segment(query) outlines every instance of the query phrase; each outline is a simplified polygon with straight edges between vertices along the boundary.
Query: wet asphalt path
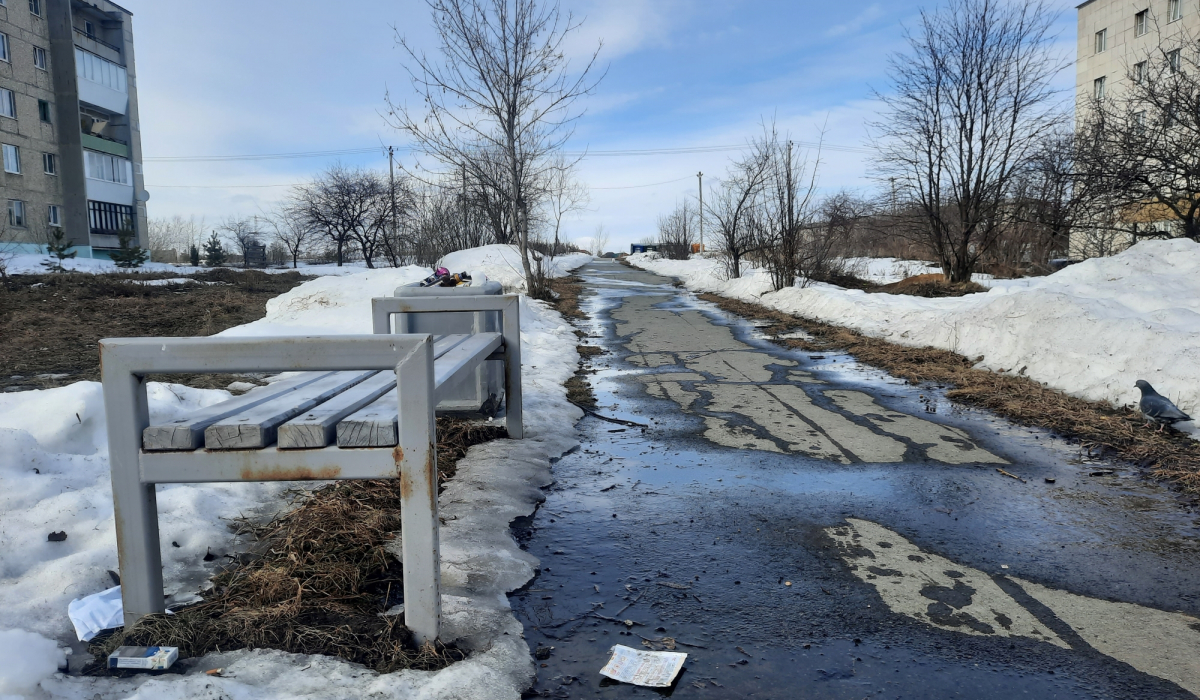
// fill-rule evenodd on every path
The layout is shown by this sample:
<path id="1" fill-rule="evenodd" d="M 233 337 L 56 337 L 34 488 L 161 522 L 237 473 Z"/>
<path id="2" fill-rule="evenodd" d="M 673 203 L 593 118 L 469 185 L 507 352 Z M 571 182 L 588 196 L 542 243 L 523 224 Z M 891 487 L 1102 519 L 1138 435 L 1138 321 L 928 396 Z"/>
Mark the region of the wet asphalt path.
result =
<path id="1" fill-rule="evenodd" d="M 541 647 L 535 697 L 820 698 L 1192 698 L 1200 689 L 1199 527 L 1192 505 L 1159 487 L 1144 483 L 1127 467 L 1080 460 L 1076 450 L 1051 436 L 947 403 L 934 387 L 912 387 L 841 356 L 788 352 L 764 340 L 751 323 L 727 315 L 653 275 L 606 262 L 584 268 L 587 343 L 602 346 L 592 379 L 602 414 L 648 425 L 645 430 L 588 418 L 580 423 L 583 446 L 555 464 L 556 482 L 535 517 L 513 524 L 519 540 L 543 565 L 533 583 L 509 596 L 532 648 Z M 613 644 L 688 652 L 688 663 L 673 689 L 653 690 L 613 683 L 597 675 Z"/>

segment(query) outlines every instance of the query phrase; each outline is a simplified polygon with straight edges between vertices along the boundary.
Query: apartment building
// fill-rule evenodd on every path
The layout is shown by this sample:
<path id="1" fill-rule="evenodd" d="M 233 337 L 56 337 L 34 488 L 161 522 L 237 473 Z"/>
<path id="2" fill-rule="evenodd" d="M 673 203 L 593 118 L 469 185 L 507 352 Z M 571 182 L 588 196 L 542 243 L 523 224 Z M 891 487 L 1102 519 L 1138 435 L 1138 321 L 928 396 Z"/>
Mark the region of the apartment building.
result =
<path id="1" fill-rule="evenodd" d="M 80 257 L 103 258 L 119 245 L 118 232 L 132 229 L 140 246 L 148 247 L 140 136 L 131 12 L 107 0 L 0 0 L 0 149 L 4 158 L 0 173 L 0 203 L 6 207 L 2 224 L 8 245 L 22 252 L 43 252 L 47 235 L 59 228 Z"/>
<path id="2" fill-rule="evenodd" d="M 1076 108 L 1079 116 L 1097 100 L 1111 99 L 1119 96 L 1133 82 L 1147 78 L 1157 66 L 1153 62 L 1173 63 L 1175 69 L 1179 68 L 1182 50 L 1193 49 L 1200 36 L 1200 0 L 1090 0 L 1077 6 L 1078 28 L 1076 74 Z M 1120 233 L 1104 234 L 1095 231 L 1072 233 L 1071 256 L 1079 257 L 1116 252 L 1132 244 L 1134 238 Z M 1128 223 L 1131 215 L 1140 225 L 1168 231 L 1175 223 L 1163 218 L 1163 207 L 1148 206 L 1120 216 Z"/>

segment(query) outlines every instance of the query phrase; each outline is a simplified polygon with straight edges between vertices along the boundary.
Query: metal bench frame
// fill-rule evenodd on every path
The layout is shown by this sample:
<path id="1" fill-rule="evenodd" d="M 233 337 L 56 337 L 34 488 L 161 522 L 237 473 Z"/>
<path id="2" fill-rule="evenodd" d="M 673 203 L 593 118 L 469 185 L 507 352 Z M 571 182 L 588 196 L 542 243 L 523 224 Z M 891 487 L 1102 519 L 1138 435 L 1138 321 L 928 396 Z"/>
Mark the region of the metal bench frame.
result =
<path id="1" fill-rule="evenodd" d="M 401 482 L 402 555 L 406 624 L 420 643 L 437 639 L 440 629 L 440 569 L 435 420 L 438 387 L 487 359 L 505 360 L 506 422 L 510 439 L 522 438 L 519 298 L 513 295 L 469 298 L 372 299 L 374 335 L 312 336 L 249 338 L 142 338 L 101 340 L 100 351 L 125 627 L 130 628 L 140 617 L 165 611 L 155 484 L 164 483 L 240 482 L 399 478 Z M 312 449 L 200 450 L 177 452 L 144 451 L 142 433 L 150 425 L 146 377 L 153 373 L 298 371 L 395 370 L 397 378 L 398 444 L 395 448 L 339 448 L 335 446 Z M 502 345 L 492 353 L 460 361 L 436 375 L 432 336 L 425 334 L 390 334 L 392 313 L 434 313 L 443 311 L 500 311 L 503 315 Z"/>

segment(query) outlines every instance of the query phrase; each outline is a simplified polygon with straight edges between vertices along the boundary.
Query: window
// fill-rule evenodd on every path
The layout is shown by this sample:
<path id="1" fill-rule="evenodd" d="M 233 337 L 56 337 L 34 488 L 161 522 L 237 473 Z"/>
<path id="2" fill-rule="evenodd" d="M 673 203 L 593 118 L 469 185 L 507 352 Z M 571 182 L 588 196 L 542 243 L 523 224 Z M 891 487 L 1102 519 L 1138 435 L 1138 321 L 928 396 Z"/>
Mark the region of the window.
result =
<path id="1" fill-rule="evenodd" d="M 49 123 L 51 122 L 51 109 L 49 101 L 38 99 L 38 107 L 39 117 L 42 122 Z"/>
<path id="2" fill-rule="evenodd" d="M 1182 4 L 1181 0 L 1169 0 L 1168 7 L 1168 12 L 1169 22 L 1173 22 L 1182 18 Z"/>
<path id="3" fill-rule="evenodd" d="M 19 149 L 16 145 L 4 144 L 0 148 L 3 152 L 3 163 L 4 171 L 8 173 L 20 174 L 20 160 Z"/>
<path id="4" fill-rule="evenodd" d="M 34 60 L 34 66 L 42 70 L 47 70 L 47 54 L 45 48 L 33 46 Z"/>
<path id="5" fill-rule="evenodd" d="M 1142 36 L 1148 32 L 1148 10 L 1143 10 L 1135 14 L 1135 36 Z"/>
<path id="6" fill-rule="evenodd" d="M 1105 98 L 1106 77 L 1102 76 L 1094 80 L 1094 96 L 1095 100 L 1100 101 Z"/>
<path id="7" fill-rule="evenodd" d="M 89 21 L 84 21 L 85 29 L 85 35 L 90 38 L 95 38 L 95 26 L 93 22 Z"/>
<path id="8" fill-rule="evenodd" d="M 59 205 L 48 205 L 48 216 L 47 223 L 51 226 L 57 227 L 61 226 Z"/>
<path id="9" fill-rule="evenodd" d="M 33 15 L 40 16 L 42 15 L 41 4 L 41 0 L 29 0 L 29 10 Z"/>
<path id="10" fill-rule="evenodd" d="M 1107 48 L 1107 29 L 1103 29 L 1095 33 L 1095 53 L 1099 53 L 1104 52 Z"/>
<path id="11" fill-rule="evenodd" d="M 1146 129 L 1146 113 L 1144 110 L 1133 113 L 1133 121 L 1136 133 L 1140 134 L 1144 134 Z"/>
<path id="12" fill-rule="evenodd" d="M 15 98 L 14 93 L 10 90 L 0 88 L 0 116 L 16 119 Z"/>
<path id="13" fill-rule="evenodd" d="M 10 62 L 9 47 L 9 39 L 7 34 L 0 33 L 0 60 L 7 62 Z"/>
<path id="14" fill-rule="evenodd" d="M 50 175 L 57 175 L 57 158 L 56 154 L 50 153 L 43 153 L 43 159 L 44 173 Z"/>
<path id="15" fill-rule="evenodd" d="M 18 200 L 8 200 L 7 210 L 8 214 L 8 222 L 10 226 L 19 227 L 25 227 L 25 202 Z"/>
<path id="16" fill-rule="evenodd" d="M 1176 73 L 1180 71 L 1181 65 L 1181 49 L 1175 49 L 1167 53 L 1167 63 L 1172 73 Z"/>
<path id="17" fill-rule="evenodd" d="M 88 200 L 88 206 L 90 233 L 102 235 L 116 235 L 125 229 L 131 231 L 135 228 L 133 207 L 129 206 Z"/>
<path id="18" fill-rule="evenodd" d="M 85 171 L 88 178 L 123 184 L 131 184 L 130 161 L 124 158 L 85 149 Z"/>
<path id="19" fill-rule="evenodd" d="M 127 92 L 127 80 L 126 71 L 124 67 L 76 47 L 75 51 L 77 74 L 80 77 L 120 92 Z"/>
<path id="20" fill-rule="evenodd" d="M 1138 84 L 1144 83 L 1146 79 L 1147 62 L 1145 61 L 1134 63 L 1132 75 L 1133 81 Z"/>

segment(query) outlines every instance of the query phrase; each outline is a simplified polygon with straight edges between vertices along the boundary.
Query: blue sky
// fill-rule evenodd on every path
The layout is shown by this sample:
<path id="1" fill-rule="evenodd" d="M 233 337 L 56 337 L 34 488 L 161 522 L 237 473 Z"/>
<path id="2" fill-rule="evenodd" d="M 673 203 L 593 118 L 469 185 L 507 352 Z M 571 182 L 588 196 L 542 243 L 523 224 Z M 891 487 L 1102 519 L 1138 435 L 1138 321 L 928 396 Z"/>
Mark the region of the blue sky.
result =
<path id="1" fill-rule="evenodd" d="M 121 0 L 133 13 L 145 169 L 151 216 L 203 216 L 211 226 L 229 214 L 249 215 L 270 209 L 288 188 L 335 162 L 387 169 L 383 152 L 337 156 L 208 162 L 159 161 L 164 157 L 291 153 L 408 145 L 383 121 L 385 91 L 402 100 L 409 92 L 393 27 L 422 47 L 434 48 L 427 7 L 422 0 L 363 0 L 352 2 L 209 0 L 203 3 Z M 886 90 L 886 56 L 903 48 L 902 26 L 911 26 L 924 2 L 903 1 L 844 3 L 785 1 L 563 0 L 563 7 L 586 19 L 568 49 L 577 62 L 603 37 L 601 63 L 608 71 L 577 126 L 572 147 L 591 151 L 741 145 L 772 117 L 796 141 L 816 141 L 824 128 L 826 144 L 845 149 L 824 151 L 819 182 L 823 189 L 870 188 L 867 124 L 878 110 L 871 89 Z M 592 188 L 589 208 L 566 224 L 568 236 L 579 241 L 603 224 L 615 249 L 654 233 L 656 216 L 696 193 L 696 172 L 704 171 L 706 185 L 723 172 L 733 152 L 585 159 L 579 177 Z M 1062 50 L 1074 57 L 1074 9 L 1072 3 L 1059 1 Z M 1058 81 L 1065 90 L 1074 83 L 1070 68 Z M 411 167 L 415 156 L 403 151 L 402 161 Z"/>

